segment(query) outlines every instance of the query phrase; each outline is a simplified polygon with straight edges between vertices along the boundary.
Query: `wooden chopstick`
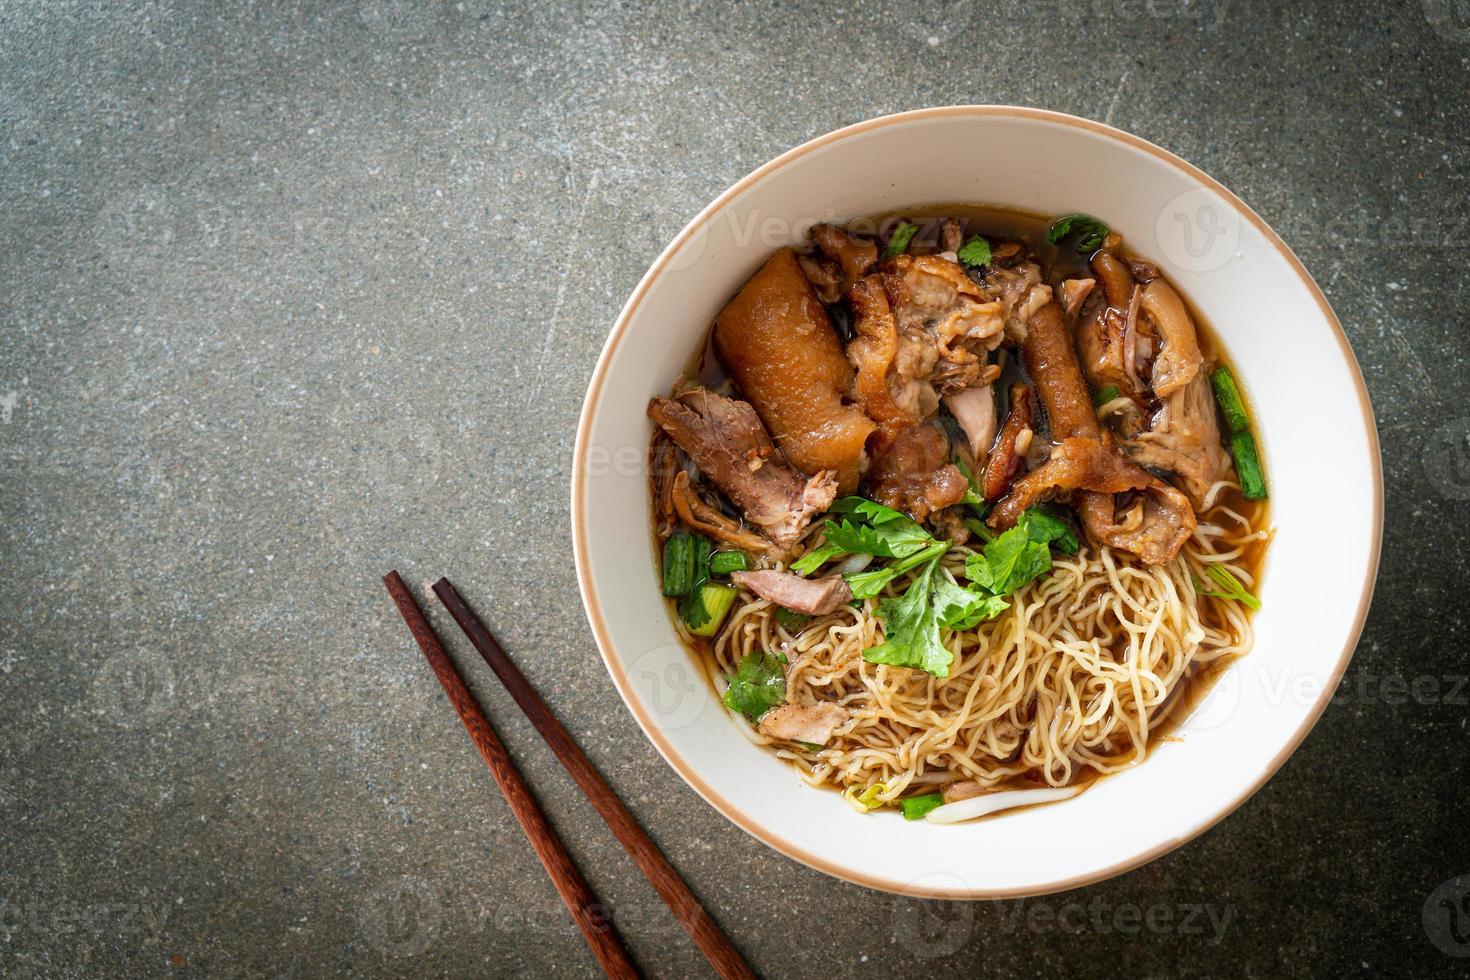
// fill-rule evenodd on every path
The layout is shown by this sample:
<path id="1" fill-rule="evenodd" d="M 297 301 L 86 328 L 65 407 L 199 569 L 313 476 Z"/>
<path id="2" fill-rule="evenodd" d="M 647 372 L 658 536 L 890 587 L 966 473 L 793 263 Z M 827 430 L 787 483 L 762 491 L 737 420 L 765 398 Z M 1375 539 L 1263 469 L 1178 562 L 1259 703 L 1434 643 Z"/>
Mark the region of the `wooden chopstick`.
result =
<path id="1" fill-rule="evenodd" d="M 472 696 L 405 583 L 395 569 L 383 578 L 384 584 L 495 779 L 514 814 L 599 963 L 609 977 L 636 978 L 640 975 L 623 943 L 551 825 L 478 704 Z"/>
<path id="2" fill-rule="evenodd" d="M 442 578 L 431 588 L 453 617 L 645 875 L 718 974 L 724 978 L 755 978 L 754 972 L 652 840 L 648 836 L 476 614 L 467 605 L 447 578 Z"/>

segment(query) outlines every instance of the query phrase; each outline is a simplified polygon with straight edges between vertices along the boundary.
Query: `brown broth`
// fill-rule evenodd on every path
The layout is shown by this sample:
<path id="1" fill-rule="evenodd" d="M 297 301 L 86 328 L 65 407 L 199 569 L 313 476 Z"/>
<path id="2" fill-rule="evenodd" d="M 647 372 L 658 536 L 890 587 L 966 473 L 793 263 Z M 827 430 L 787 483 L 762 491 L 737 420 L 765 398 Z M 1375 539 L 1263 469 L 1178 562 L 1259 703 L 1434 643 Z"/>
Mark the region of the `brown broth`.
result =
<path id="1" fill-rule="evenodd" d="M 847 224 L 860 231 L 885 232 L 901 219 L 920 226 L 909 246 L 910 254 L 931 254 L 939 252 L 939 229 L 944 218 L 960 219 L 965 237 L 979 233 L 991 241 L 1019 240 L 1048 273 L 1047 281 L 1055 283 L 1065 278 L 1091 275 L 1087 256 L 1046 242 L 1046 233 L 1052 218 L 1034 213 L 1001 207 L 957 203 L 931 205 L 884 213 Z M 1234 658 L 1225 658 L 1192 666 L 1162 705 L 1163 720 L 1150 732 L 1149 747 L 1151 751 L 1164 741 L 1173 740 L 1178 727 L 1204 699 Z M 1210 325 L 1189 298 L 1180 292 L 1195 325 L 1205 364 L 1231 367 L 1252 420 L 1255 416 L 1245 383 Z M 693 381 L 716 390 L 727 390 L 730 382 L 713 347 L 713 330 L 709 330 L 704 343 L 691 357 L 681 380 Z M 1253 529 L 1270 528 L 1269 501 L 1248 501 L 1233 487 L 1221 493 L 1215 505 L 1227 507 L 1248 518 Z M 1258 594 L 1270 538 L 1252 543 L 1237 563 L 1250 571 Z M 691 649 L 712 692 L 718 693 L 715 683 L 716 668 L 712 640 L 696 638 Z M 1225 628 L 1218 600 L 1202 596 L 1201 618 L 1212 627 Z M 1104 774 L 1083 767 L 1072 785 L 1087 785 Z M 1149 258 L 1131 251 L 1125 239 L 1123 252 L 1129 257 L 1147 262 Z M 1023 787 L 1036 784 L 1023 775 L 1007 782 Z M 676 601 L 666 599 L 671 616 L 677 618 Z M 1261 458 L 1263 471 L 1269 471 L 1263 452 Z"/>

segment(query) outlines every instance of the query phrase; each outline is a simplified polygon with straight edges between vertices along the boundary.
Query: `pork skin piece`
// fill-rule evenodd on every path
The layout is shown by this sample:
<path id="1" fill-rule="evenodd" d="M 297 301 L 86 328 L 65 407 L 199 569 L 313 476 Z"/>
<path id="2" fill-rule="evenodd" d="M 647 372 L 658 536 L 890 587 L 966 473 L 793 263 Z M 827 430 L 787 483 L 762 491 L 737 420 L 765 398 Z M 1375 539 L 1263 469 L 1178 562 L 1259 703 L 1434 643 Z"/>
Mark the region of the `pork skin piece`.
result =
<path id="1" fill-rule="evenodd" d="M 827 314 L 790 248 L 777 251 L 716 317 L 714 332 L 717 350 L 744 397 L 748 400 L 793 466 L 810 476 L 827 469 L 835 473 L 839 493 L 851 493 L 858 485 L 865 443 L 875 424 L 858 408 L 843 402 L 852 382 L 852 372 Z"/>

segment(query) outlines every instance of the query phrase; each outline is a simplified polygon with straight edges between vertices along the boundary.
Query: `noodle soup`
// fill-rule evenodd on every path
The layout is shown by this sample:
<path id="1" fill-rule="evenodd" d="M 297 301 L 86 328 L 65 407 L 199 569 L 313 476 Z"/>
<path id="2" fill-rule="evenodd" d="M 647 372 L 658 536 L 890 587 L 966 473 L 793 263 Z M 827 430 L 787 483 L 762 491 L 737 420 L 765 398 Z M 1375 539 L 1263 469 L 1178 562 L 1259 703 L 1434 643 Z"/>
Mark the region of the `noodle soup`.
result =
<path id="1" fill-rule="evenodd" d="M 1270 537 L 1265 478 L 1240 383 L 1202 320 L 1154 267 L 1088 215 L 1055 219 L 971 206 L 940 206 L 814 229 L 809 249 L 778 251 L 718 316 L 704 351 L 650 412 L 658 426 L 650 451 L 664 590 L 680 633 L 751 740 L 795 766 L 810 784 L 838 788 L 859 811 L 897 807 L 908 817 L 946 823 L 1072 795 L 1096 777 L 1136 765 L 1199 698 L 1225 663 L 1250 651 L 1260 567 Z"/>

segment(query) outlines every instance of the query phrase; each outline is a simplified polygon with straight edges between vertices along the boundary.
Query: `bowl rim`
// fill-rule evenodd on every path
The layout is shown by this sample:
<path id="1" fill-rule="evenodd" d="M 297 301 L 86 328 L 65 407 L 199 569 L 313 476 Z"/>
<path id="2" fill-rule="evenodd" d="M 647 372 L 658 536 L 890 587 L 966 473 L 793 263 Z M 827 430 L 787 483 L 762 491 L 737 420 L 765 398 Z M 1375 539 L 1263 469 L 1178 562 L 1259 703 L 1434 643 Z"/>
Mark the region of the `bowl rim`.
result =
<path id="1" fill-rule="evenodd" d="M 1384 509 L 1382 462 L 1375 418 L 1361 368 L 1338 318 L 1308 270 L 1276 232 L 1241 199 L 1201 169 L 1145 139 L 1103 123 L 1057 111 L 1012 105 L 953 105 L 911 110 L 880 116 L 828 132 L 788 150 L 736 181 L 689 221 L 650 266 L 619 313 L 595 366 L 579 417 L 573 453 L 571 488 L 571 525 L 575 565 L 583 606 L 604 664 L 626 706 L 661 756 L 690 787 L 733 824 L 782 854 L 836 878 L 881 891 L 915 897 L 967 900 L 1031 897 L 1075 889 L 1131 871 L 1188 843 L 1234 812 L 1280 769 L 1315 725 L 1331 699 L 1360 640 L 1375 586 L 1380 562 Z M 1371 454 L 1373 505 L 1371 550 L 1350 634 L 1327 680 L 1295 732 L 1249 785 L 1211 817 L 1146 851 L 1123 858 L 1100 870 L 1025 887 L 1008 889 L 920 887 L 842 866 L 790 843 L 748 817 L 737 804 L 715 791 L 678 753 L 630 693 L 629 681 L 613 653 L 615 647 L 591 576 L 583 502 L 587 473 L 586 460 L 593 408 L 601 392 L 612 357 L 649 288 L 681 246 L 735 197 L 764 177 L 829 144 L 873 129 L 944 116 L 1021 118 L 1075 128 L 1127 144 L 1180 169 L 1233 206 L 1283 258 L 1314 299 L 1341 348 L 1357 390 L 1364 436 Z"/>

